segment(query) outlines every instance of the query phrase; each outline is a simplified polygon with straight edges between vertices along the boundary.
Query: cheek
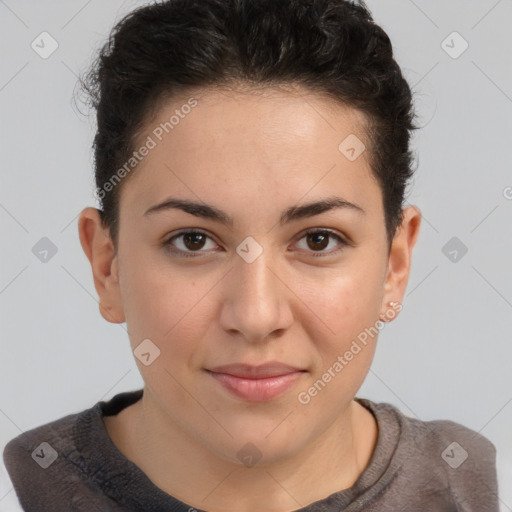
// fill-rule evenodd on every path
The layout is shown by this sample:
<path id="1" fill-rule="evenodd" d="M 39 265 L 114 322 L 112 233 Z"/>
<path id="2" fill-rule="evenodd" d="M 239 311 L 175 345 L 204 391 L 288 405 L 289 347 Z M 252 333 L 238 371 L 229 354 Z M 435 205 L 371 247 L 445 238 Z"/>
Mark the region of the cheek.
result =
<path id="1" fill-rule="evenodd" d="M 200 365 L 203 350 L 200 345 L 205 336 L 206 330 L 211 323 L 208 314 L 212 305 L 208 292 L 214 285 L 216 280 L 214 275 L 190 279 L 191 274 L 169 266 L 152 264 L 141 265 L 142 260 L 135 255 L 125 261 L 125 279 L 121 286 L 126 319 L 130 342 L 139 371 L 146 385 L 151 388 L 154 396 L 164 400 L 160 405 L 165 408 L 172 405 L 173 410 L 185 410 L 194 405 L 185 389 L 196 396 L 195 383 L 190 381 L 190 377 Z M 136 356 L 143 351 L 137 349 L 146 338 L 156 345 L 158 356 L 148 365 Z M 169 409 L 168 416 L 175 417 Z M 180 418 L 174 418 L 179 424 Z"/>
<path id="2" fill-rule="evenodd" d="M 302 394 L 298 398 L 299 403 L 304 405 L 309 404 L 303 414 L 311 414 L 314 409 L 316 414 L 331 416 L 337 411 L 347 405 L 360 387 L 369 370 L 374 355 L 380 325 L 378 322 L 383 292 L 382 269 L 376 262 L 378 258 L 365 260 L 362 256 L 324 276 L 320 287 L 318 281 L 314 279 L 304 286 L 302 298 L 315 314 L 309 316 L 309 321 L 302 324 L 308 331 L 308 336 L 314 343 L 317 357 L 310 378 L 300 390 Z"/>
<path id="3" fill-rule="evenodd" d="M 320 284 L 315 278 L 304 284 L 302 291 L 303 302 L 312 310 L 314 321 L 310 333 L 312 339 L 318 338 L 318 332 L 324 333 L 323 337 L 326 348 L 329 352 L 342 350 L 346 344 L 367 328 L 375 324 L 379 317 L 383 292 L 382 273 L 376 266 L 365 265 L 361 263 L 352 267 L 345 267 L 325 275 Z"/>
<path id="4" fill-rule="evenodd" d="M 312 304 L 319 317 L 311 316 L 312 322 L 307 324 L 309 330 L 308 335 L 315 345 L 316 359 L 309 378 L 300 389 L 297 400 L 301 406 L 302 414 L 322 417 L 326 421 L 334 421 L 336 415 L 348 405 L 362 384 L 369 370 L 374 354 L 379 330 L 377 322 L 380 310 L 381 295 L 377 291 L 375 278 L 368 273 L 352 273 L 333 279 L 323 289 L 323 294 L 313 290 L 308 295 L 307 303 Z"/>
<path id="5" fill-rule="evenodd" d="M 154 341 L 161 350 L 162 360 L 182 352 L 194 350 L 188 341 L 198 337 L 204 323 L 201 319 L 205 317 L 205 299 L 216 280 L 215 276 L 192 277 L 191 271 L 183 271 L 176 267 L 153 263 L 149 257 L 143 258 L 134 253 L 123 260 L 123 278 L 120 283 L 124 312 L 132 346 L 133 349 L 144 339 L 148 338 Z M 141 264 L 145 260 L 148 264 Z"/>

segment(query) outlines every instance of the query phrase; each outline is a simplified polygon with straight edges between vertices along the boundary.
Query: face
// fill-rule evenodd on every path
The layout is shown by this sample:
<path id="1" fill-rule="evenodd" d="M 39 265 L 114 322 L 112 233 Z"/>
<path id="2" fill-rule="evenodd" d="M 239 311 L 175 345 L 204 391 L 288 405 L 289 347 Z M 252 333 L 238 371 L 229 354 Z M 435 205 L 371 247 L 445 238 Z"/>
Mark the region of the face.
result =
<path id="1" fill-rule="evenodd" d="M 126 322 L 133 351 L 144 357 L 135 359 L 145 382 L 148 400 L 160 416 L 220 457 L 240 463 L 242 450 L 257 450 L 263 461 L 270 463 L 292 456 L 331 428 L 346 411 L 368 372 L 377 339 L 376 328 L 389 300 L 401 301 L 404 283 L 393 282 L 386 237 L 381 189 L 369 170 L 367 150 L 357 157 L 338 148 L 344 139 L 365 141 L 362 113 L 318 95 L 267 89 L 264 94 L 208 90 L 165 104 L 148 124 L 137 145 L 152 146 L 122 188 L 118 253 L 113 257 L 108 286 L 98 288 L 115 319 Z M 175 114 L 171 130 L 161 126 Z"/>

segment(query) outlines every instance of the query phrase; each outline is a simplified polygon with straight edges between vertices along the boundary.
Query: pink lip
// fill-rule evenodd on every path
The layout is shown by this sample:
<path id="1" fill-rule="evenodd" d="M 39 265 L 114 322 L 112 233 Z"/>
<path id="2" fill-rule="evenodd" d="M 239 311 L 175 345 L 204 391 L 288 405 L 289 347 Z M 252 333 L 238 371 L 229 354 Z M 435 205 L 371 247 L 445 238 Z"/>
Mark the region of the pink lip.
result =
<path id="1" fill-rule="evenodd" d="M 279 363 L 268 363 L 263 365 L 255 366 L 244 364 L 236 364 L 221 366 L 206 371 L 213 377 L 226 389 L 238 397 L 250 401 L 266 401 L 275 398 L 283 393 L 293 385 L 300 377 L 304 371 L 290 366 Z"/>

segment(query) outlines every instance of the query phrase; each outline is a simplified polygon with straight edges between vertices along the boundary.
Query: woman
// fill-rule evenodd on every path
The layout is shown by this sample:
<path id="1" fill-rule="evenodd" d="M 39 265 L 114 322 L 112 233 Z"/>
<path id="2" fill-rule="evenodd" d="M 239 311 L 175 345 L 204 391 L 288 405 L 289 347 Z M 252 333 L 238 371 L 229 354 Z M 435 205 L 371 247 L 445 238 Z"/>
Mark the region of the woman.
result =
<path id="1" fill-rule="evenodd" d="M 392 405 L 355 397 L 372 362 L 379 330 L 400 312 L 422 216 L 415 206 L 404 207 L 404 190 L 412 175 L 411 132 L 415 129 L 411 92 L 393 56 L 390 40 L 365 7 L 342 0 L 174 0 L 136 9 L 116 26 L 84 84 L 97 111 L 96 186 L 102 209 L 84 208 L 79 219 L 79 238 L 91 265 L 102 316 L 109 322 L 127 324 L 131 346 L 145 384 L 143 390 L 122 393 L 87 410 L 21 434 L 7 445 L 3 459 L 24 510 L 230 511 L 355 510 L 498 510 L 494 446 L 480 434 L 451 421 L 422 422 L 405 416 Z"/>

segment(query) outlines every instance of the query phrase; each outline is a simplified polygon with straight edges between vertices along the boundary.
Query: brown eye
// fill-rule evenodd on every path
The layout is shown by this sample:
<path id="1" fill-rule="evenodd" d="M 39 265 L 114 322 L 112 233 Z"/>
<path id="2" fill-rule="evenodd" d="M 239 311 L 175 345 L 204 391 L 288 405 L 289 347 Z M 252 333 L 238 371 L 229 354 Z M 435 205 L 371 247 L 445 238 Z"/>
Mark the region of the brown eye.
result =
<path id="1" fill-rule="evenodd" d="M 326 235 L 324 232 L 314 232 L 306 235 L 307 239 L 308 247 L 315 251 L 324 249 L 327 247 L 329 240 L 329 234 Z"/>
<path id="2" fill-rule="evenodd" d="M 302 249 L 314 256 L 328 256 L 338 252 L 351 244 L 341 237 L 341 236 L 330 230 L 322 229 L 317 229 L 306 233 L 299 241 L 298 245 L 300 249 Z M 304 239 L 306 243 L 301 245 L 301 244 Z M 324 250 L 330 246 L 330 249 Z"/>
<path id="3" fill-rule="evenodd" d="M 195 232 L 190 232 L 192 233 L 187 233 L 183 235 L 183 241 L 185 246 L 190 250 L 196 250 L 200 249 L 204 246 L 206 238 L 204 234 Z"/>
<path id="4" fill-rule="evenodd" d="M 163 242 L 163 244 L 168 251 L 177 256 L 200 256 L 209 253 L 218 246 L 207 234 L 200 231 L 189 230 L 187 231 L 183 231 Z"/>

